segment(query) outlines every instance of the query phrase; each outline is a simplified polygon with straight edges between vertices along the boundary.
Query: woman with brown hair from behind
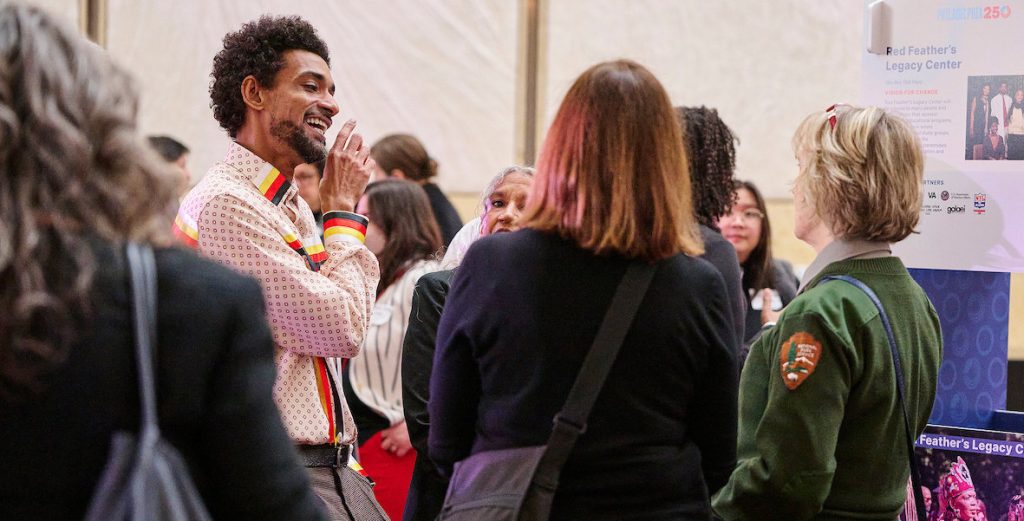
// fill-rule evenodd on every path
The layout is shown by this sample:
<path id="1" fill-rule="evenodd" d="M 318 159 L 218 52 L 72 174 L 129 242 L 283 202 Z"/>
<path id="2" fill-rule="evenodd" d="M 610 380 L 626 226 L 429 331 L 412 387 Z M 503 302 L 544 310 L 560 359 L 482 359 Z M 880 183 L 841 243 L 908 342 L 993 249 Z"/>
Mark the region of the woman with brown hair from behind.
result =
<path id="1" fill-rule="evenodd" d="M 158 294 L 154 365 L 158 418 L 163 435 L 181 453 L 213 519 L 323 519 L 323 515 L 296 458 L 271 396 L 274 374 L 273 347 L 258 283 L 183 250 L 169 247 L 169 225 L 177 178 L 136 131 L 138 102 L 131 79 L 99 49 L 37 8 L 8 3 L 0 7 L 0 420 L 0 501 L 5 519 L 82 520 L 108 457 L 114 432 L 137 432 L 141 421 L 124 246 L 130 240 L 155 248 Z"/>
<path id="2" fill-rule="evenodd" d="M 601 63 L 585 71 L 570 88 L 545 139 L 521 230 L 482 238 L 469 249 L 455 276 L 439 326 L 430 395 L 429 455 L 443 474 L 451 474 L 454 464 L 477 452 L 545 444 L 552 430 L 552 419 L 563 405 L 621 278 L 631 262 L 654 263 L 655 275 L 592 410 L 588 423 L 561 474 L 550 519 L 708 519 L 708 493 L 720 489 L 734 465 L 736 406 L 735 340 L 723 280 L 709 263 L 695 257 L 703 251 L 691 204 L 689 176 L 681 132 L 666 91 L 649 71 L 631 60 Z"/>
<path id="3" fill-rule="evenodd" d="M 371 148 L 371 156 L 377 163 L 378 173 L 385 177 L 391 177 L 411 181 L 421 186 L 428 197 L 432 211 L 440 229 L 444 246 L 449 245 L 462 226 L 462 222 L 454 207 L 433 180 L 438 175 L 438 164 L 427 152 L 422 143 L 414 136 L 406 134 L 392 134 L 378 140 Z"/>

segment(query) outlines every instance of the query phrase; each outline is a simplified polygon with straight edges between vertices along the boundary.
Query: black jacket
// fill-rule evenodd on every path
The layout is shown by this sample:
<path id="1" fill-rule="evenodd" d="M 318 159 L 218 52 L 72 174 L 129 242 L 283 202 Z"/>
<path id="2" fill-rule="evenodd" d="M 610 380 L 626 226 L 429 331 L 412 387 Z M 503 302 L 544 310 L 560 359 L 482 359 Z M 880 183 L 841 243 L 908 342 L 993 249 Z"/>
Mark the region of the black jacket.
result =
<path id="1" fill-rule="evenodd" d="M 432 183 L 426 183 L 423 188 L 427 195 L 433 213 L 441 231 L 442 239 L 443 244 L 447 247 L 461 228 L 463 224 L 455 208 L 443 193 L 438 186 Z"/>
<path id="2" fill-rule="evenodd" d="M 155 369 L 160 427 L 165 437 L 182 452 L 205 503 L 215 519 L 278 520 L 325 520 L 271 398 L 275 374 L 271 333 L 265 321 L 262 294 L 257 282 L 181 249 L 164 249 L 156 252 L 158 279 L 158 326 Z M 97 248 L 99 268 L 93 291 L 94 314 L 89 329 L 71 349 L 68 360 L 48 379 L 45 391 L 18 405 L 0 401 L 0 506 L 0 518 L 22 520 L 80 520 L 106 462 L 112 434 L 118 430 L 138 431 L 139 403 L 128 288 L 123 254 L 101 246 Z"/>
<path id="3" fill-rule="evenodd" d="M 708 519 L 708 493 L 723 487 L 735 464 L 737 401 L 736 341 L 724 285 L 718 272 L 704 260 L 678 255 L 659 261 L 654 278 L 590 416 L 588 426 L 563 471 L 551 519 Z M 430 389 L 429 456 L 446 475 L 457 461 L 480 451 L 546 444 L 554 414 L 560 410 L 629 261 L 617 256 L 598 256 L 558 237 L 531 229 L 483 238 L 474 244 L 455 274 L 440 323 Z"/>
<path id="4" fill-rule="evenodd" d="M 705 253 L 700 257 L 710 262 L 720 274 L 724 280 L 735 337 L 739 339 L 744 339 L 744 323 L 746 315 L 747 301 L 742 288 L 742 274 L 734 246 L 717 231 L 704 225 L 699 225 L 701 235 L 705 248 Z"/>
<path id="5" fill-rule="evenodd" d="M 448 486 L 448 480 L 440 475 L 429 458 L 428 438 L 429 426 L 429 413 L 427 408 L 437 329 L 454 272 L 449 270 L 424 275 L 418 281 L 414 291 L 409 323 L 403 345 L 402 366 L 403 406 L 410 440 L 417 452 L 417 456 L 403 517 L 403 521 L 433 521 L 440 512 Z"/>

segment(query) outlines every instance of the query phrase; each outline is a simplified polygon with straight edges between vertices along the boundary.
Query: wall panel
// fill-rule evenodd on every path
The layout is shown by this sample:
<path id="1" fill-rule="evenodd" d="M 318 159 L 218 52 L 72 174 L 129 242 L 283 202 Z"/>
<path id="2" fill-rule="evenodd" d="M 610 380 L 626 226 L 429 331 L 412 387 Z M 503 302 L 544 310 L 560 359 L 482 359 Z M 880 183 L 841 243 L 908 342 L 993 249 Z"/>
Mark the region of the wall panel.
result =
<path id="1" fill-rule="evenodd" d="M 542 77 L 544 81 L 542 122 L 549 123 L 571 81 L 593 63 L 622 57 L 637 60 L 652 70 L 661 80 L 676 104 L 714 106 L 741 140 L 738 150 L 738 177 L 756 181 L 768 197 L 788 197 L 788 184 L 798 173 L 788 140 L 804 115 L 838 101 L 855 102 L 859 97 L 863 13 L 860 2 L 797 0 L 710 2 L 691 0 L 548 0 L 542 19 L 544 39 Z"/>
<path id="2" fill-rule="evenodd" d="M 108 49 L 139 78 L 143 94 L 141 126 L 146 133 L 166 133 L 183 139 L 193 150 L 192 169 L 197 176 L 222 157 L 228 138 L 213 119 L 207 91 L 212 58 L 221 46 L 222 36 L 264 13 L 297 14 L 312 22 L 329 45 L 340 111 L 330 135 L 334 135 L 346 118 L 357 118 L 360 130 L 370 142 L 390 132 L 408 132 L 418 135 L 441 166 L 440 185 L 451 191 L 478 191 L 494 172 L 513 162 L 515 143 L 515 88 L 518 3 L 514 1 L 414 1 L 367 2 L 362 0 L 312 1 L 180 0 L 176 2 L 138 2 L 131 0 L 110 0 Z"/>

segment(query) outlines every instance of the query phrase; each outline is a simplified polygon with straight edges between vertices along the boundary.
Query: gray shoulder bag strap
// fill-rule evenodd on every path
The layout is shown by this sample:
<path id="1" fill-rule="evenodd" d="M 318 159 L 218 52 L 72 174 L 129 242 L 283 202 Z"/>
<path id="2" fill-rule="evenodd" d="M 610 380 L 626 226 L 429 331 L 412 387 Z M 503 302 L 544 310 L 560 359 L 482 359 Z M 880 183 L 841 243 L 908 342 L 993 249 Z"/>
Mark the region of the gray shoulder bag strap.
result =
<path id="1" fill-rule="evenodd" d="M 85 521 L 153 520 L 158 521 L 207 521 L 211 520 L 193 483 L 187 468 L 177 449 L 163 439 L 158 426 L 154 369 L 156 334 L 156 268 L 153 250 L 148 246 L 129 242 L 126 248 L 131 295 L 141 414 L 141 424 L 138 436 L 129 432 L 118 432 L 114 435 L 107 464 L 92 498 Z"/>
<path id="2" fill-rule="evenodd" d="M 586 422 L 604 384 L 654 275 L 656 265 L 635 260 L 628 268 L 619 285 L 577 378 L 561 411 L 555 416 L 553 429 L 533 479 L 533 494 L 528 495 L 523 507 L 524 512 L 530 512 L 532 504 L 545 501 L 549 506 L 557 487 L 561 470 L 569 458 L 580 435 L 586 431 Z"/>
<path id="3" fill-rule="evenodd" d="M 893 362 L 895 374 L 897 394 L 903 414 L 911 478 L 916 512 L 919 520 L 927 519 L 923 496 L 921 489 L 921 481 L 920 472 L 914 448 L 914 438 L 905 400 L 905 387 L 901 359 L 890 320 L 881 302 L 873 290 L 861 281 L 848 275 L 825 276 L 819 283 L 835 280 L 846 282 L 856 287 L 865 293 L 873 303 L 880 313 L 880 317 L 886 332 Z"/>
<path id="4" fill-rule="evenodd" d="M 587 419 L 651 282 L 656 266 L 635 260 L 628 268 L 618 287 L 607 312 L 562 410 L 555 416 L 553 429 L 546 445 L 477 452 L 456 464 L 441 513 L 437 519 L 441 521 L 516 521 L 520 520 L 539 521 L 548 519 L 561 471 L 569 457 L 578 438 L 586 429 Z"/>

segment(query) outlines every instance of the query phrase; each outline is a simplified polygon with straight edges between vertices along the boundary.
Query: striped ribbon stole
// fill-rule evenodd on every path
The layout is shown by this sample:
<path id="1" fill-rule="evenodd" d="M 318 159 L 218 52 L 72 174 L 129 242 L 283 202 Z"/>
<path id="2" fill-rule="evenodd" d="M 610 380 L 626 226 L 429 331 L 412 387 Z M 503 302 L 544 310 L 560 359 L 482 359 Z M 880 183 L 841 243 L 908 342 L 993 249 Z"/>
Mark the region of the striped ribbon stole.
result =
<path id="1" fill-rule="evenodd" d="M 327 259 L 328 255 L 318 234 L 313 229 L 310 236 L 300 239 L 298 230 L 285 224 L 289 219 L 278 219 L 273 224 L 285 243 L 296 253 L 302 257 L 308 269 L 317 273 Z M 337 421 L 335 411 L 340 411 L 340 406 L 337 402 L 334 381 L 329 372 L 326 361 L 323 357 L 312 357 L 317 390 L 321 405 L 329 423 L 329 438 L 332 444 L 338 442 Z M 271 168 L 256 186 L 260 193 L 276 207 L 281 203 L 291 184 L 277 168 Z M 198 226 L 194 219 L 182 210 L 177 215 L 172 227 L 173 235 L 184 244 L 195 249 L 199 242 Z"/>
<path id="2" fill-rule="evenodd" d="M 329 424 L 329 439 L 332 444 L 338 443 L 337 420 L 335 412 L 340 410 L 339 404 L 335 402 L 338 395 L 334 392 L 335 385 L 328 368 L 326 359 L 322 357 L 312 357 L 318 397 Z M 317 273 L 321 266 L 327 259 L 327 253 L 318 235 L 314 232 L 311 236 L 300 239 L 293 230 L 285 229 L 278 230 L 286 244 L 302 257 L 308 269 Z M 279 205 L 290 186 L 290 182 L 276 168 L 272 168 L 257 187 L 264 196 L 274 205 Z"/>

